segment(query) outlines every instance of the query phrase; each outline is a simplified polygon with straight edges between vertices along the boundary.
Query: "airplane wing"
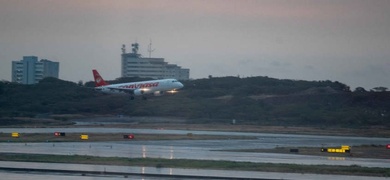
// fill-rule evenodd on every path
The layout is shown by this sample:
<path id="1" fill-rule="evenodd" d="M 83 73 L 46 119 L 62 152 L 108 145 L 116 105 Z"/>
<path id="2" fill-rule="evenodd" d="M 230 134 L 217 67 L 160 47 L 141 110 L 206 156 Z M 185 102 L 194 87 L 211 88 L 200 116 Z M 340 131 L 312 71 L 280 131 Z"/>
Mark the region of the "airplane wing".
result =
<path id="1" fill-rule="evenodd" d="M 121 91 L 127 93 L 135 95 L 139 95 L 146 94 L 144 93 L 148 91 L 151 89 L 143 88 L 135 88 L 137 89 L 132 88 L 128 88 L 114 87 L 107 87 L 108 89 L 113 90 Z"/>
<path id="2" fill-rule="evenodd" d="M 134 94 L 134 92 L 136 89 L 125 88 L 113 87 L 107 87 L 108 89 L 121 91 L 124 92 L 132 94 Z"/>

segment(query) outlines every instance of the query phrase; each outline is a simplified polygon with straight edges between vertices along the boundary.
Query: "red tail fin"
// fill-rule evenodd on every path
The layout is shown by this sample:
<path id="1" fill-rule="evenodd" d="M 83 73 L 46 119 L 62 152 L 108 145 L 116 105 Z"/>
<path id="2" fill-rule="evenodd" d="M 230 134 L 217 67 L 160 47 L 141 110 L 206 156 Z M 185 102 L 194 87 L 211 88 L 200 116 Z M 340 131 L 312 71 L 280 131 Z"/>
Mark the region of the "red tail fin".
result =
<path id="1" fill-rule="evenodd" d="M 95 82 L 96 87 L 107 85 L 109 84 L 104 81 L 104 80 L 97 71 L 97 70 L 94 69 L 92 70 Z"/>

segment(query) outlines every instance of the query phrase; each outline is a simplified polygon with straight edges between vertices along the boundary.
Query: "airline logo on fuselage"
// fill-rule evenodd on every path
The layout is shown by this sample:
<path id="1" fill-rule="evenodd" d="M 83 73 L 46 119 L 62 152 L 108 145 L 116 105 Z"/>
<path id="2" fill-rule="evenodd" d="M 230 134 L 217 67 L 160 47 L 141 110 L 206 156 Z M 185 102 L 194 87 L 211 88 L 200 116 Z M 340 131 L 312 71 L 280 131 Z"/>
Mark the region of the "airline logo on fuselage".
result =
<path id="1" fill-rule="evenodd" d="M 99 83 L 103 80 L 99 77 L 97 77 L 96 80 L 97 83 Z"/>
<path id="2" fill-rule="evenodd" d="M 136 89 L 145 88 L 158 87 L 159 83 L 160 82 L 152 82 L 150 83 L 137 83 L 139 84 L 135 83 L 134 84 L 122 85 L 118 87 L 120 88 Z"/>

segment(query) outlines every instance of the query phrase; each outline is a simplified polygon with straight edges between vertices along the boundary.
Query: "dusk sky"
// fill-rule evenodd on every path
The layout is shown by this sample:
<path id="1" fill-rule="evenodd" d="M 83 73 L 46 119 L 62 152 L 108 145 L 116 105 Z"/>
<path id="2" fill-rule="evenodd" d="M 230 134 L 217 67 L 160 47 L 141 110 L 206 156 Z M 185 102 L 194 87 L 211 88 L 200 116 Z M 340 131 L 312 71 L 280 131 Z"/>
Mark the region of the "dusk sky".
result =
<path id="1" fill-rule="evenodd" d="M 148 44 L 152 40 L 154 50 L 152 57 L 165 58 L 165 61 L 190 69 L 190 78 L 195 79 L 208 77 L 235 76 L 245 77 L 252 76 L 267 76 L 282 79 L 309 80 L 326 80 L 337 81 L 347 84 L 353 89 L 360 86 L 368 90 L 374 87 L 382 86 L 390 88 L 390 0 L 155 0 L 0 0 L 0 80 L 11 80 L 11 62 L 20 60 L 25 56 L 36 56 L 40 59 L 47 59 L 60 62 L 60 79 L 76 82 L 80 80 L 87 82 L 93 79 L 91 70 L 96 68 L 105 79 L 112 80 L 121 76 L 121 46 L 125 43 L 129 52 L 131 43 L 138 42 L 140 46 L 140 53 L 146 57 Z"/>

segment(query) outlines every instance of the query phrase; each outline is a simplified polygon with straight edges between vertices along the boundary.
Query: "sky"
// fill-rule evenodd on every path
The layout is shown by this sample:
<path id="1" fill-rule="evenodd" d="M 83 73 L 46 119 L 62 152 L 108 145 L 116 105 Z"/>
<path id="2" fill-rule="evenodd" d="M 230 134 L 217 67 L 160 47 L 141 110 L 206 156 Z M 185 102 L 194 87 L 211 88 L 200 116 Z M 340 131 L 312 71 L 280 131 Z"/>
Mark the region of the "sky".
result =
<path id="1" fill-rule="evenodd" d="M 363 87 L 368 90 L 379 86 L 390 87 L 390 0 L 384 0 L 65 0 L 0 0 L 0 80 L 11 81 L 11 73 L 12 61 L 19 61 L 25 56 L 36 56 L 40 59 L 47 59 L 60 62 L 59 79 L 76 82 L 81 81 L 85 82 L 93 80 L 91 69 L 97 69 L 105 79 L 112 80 L 121 76 L 121 48 L 124 43 L 130 52 L 132 42 L 140 44 L 140 53 L 148 58 L 148 44 L 152 42 L 152 57 L 163 58 L 169 63 L 190 69 L 190 79 L 230 76 L 250 77 L 257 76 L 266 76 L 281 79 L 306 80 L 313 81 L 325 80 L 338 81 L 346 84 L 352 88 Z"/>

